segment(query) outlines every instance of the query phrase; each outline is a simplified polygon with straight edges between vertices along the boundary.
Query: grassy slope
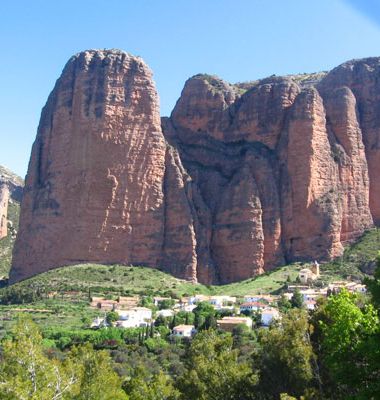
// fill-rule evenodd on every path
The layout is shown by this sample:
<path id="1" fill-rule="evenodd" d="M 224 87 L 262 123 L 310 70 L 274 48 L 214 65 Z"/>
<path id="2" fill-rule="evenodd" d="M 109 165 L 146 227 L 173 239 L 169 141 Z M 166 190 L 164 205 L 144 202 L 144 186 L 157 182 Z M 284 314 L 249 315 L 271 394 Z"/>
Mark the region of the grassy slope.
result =
<path id="1" fill-rule="evenodd" d="M 290 276 L 290 281 L 294 281 L 299 271 L 305 264 L 295 263 L 275 270 L 253 279 L 221 286 L 208 286 L 200 284 L 193 284 L 173 277 L 158 270 L 140 267 L 131 267 L 118 265 L 110 266 L 87 264 L 56 269 L 29 279 L 16 285 L 35 289 L 40 288 L 43 292 L 54 291 L 58 292 L 54 299 L 41 300 L 31 304 L 7 306 L 0 306 L 0 335 L 0 339 L 9 330 L 20 310 L 25 308 L 35 310 L 30 313 L 35 321 L 43 328 L 53 327 L 80 328 L 85 326 L 81 319 L 85 317 L 92 319 L 100 312 L 90 308 L 88 303 L 89 291 L 93 295 L 106 295 L 112 298 L 119 295 L 148 294 L 174 295 L 179 296 L 199 293 L 206 294 L 226 294 L 240 296 L 247 294 L 275 292 L 282 288 Z M 354 276 L 359 278 L 364 276 L 359 267 L 368 262 L 374 260 L 380 247 L 380 230 L 373 230 L 368 232 L 354 245 L 347 248 L 343 258 L 321 265 L 321 280 L 325 282 Z M 75 291 L 77 292 L 65 295 L 64 291 Z"/>
<path id="2" fill-rule="evenodd" d="M 93 293 L 111 293 L 127 295 L 138 294 L 166 294 L 170 293 L 180 296 L 198 293 L 209 294 L 221 294 L 242 295 L 250 293 L 266 293 L 276 291 L 284 285 L 287 280 L 294 281 L 300 269 L 309 264 L 294 263 L 269 272 L 256 278 L 249 279 L 244 281 L 220 286 L 213 286 L 191 283 L 174 277 L 158 270 L 148 268 L 117 265 L 111 266 L 87 264 L 56 269 L 32 278 L 21 283 L 21 285 L 38 286 L 47 290 L 55 291 L 74 290 L 82 292 L 86 297 L 90 287 Z M 362 265 L 374 260 L 380 247 L 380 230 L 375 229 L 367 232 L 356 244 L 347 248 L 343 257 L 321 265 L 321 281 L 326 282 L 341 279 L 345 279 L 350 276 L 360 279 L 364 276 L 360 269 Z"/>

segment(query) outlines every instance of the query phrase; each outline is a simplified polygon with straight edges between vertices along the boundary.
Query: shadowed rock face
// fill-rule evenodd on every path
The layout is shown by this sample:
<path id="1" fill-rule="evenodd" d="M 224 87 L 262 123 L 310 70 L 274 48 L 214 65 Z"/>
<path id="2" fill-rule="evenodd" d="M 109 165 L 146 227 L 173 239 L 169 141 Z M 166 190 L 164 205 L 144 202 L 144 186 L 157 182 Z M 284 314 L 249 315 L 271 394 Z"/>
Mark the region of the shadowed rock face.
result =
<path id="1" fill-rule="evenodd" d="M 150 71 L 141 59 L 117 50 L 81 52 L 68 62 L 43 111 L 29 166 L 21 212 L 20 229 L 15 248 L 11 278 L 13 282 L 55 267 L 83 262 L 138 264 L 161 268 L 181 278 L 208 283 L 225 283 L 249 278 L 288 261 L 332 258 L 341 254 L 345 243 L 354 240 L 380 219 L 380 179 L 375 172 L 379 156 L 380 114 L 380 58 L 349 62 L 316 79 L 301 80 L 299 76 L 275 77 L 256 82 L 243 94 L 240 86 L 229 84 L 215 77 L 199 74 L 188 80 L 170 118 L 160 120 L 158 99 Z"/>

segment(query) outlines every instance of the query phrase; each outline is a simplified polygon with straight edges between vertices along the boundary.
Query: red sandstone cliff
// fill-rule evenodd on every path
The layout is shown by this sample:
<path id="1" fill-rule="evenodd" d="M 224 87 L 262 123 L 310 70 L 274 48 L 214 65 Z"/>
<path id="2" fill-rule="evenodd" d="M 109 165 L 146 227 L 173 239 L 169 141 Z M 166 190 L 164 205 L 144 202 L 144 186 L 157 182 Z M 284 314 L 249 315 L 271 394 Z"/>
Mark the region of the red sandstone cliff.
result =
<path id="1" fill-rule="evenodd" d="M 1 239 L 7 236 L 7 224 L 8 218 L 7 220 L 8 211 L 9 191 L 8 187 L 4 184 L 0 184 L 0 239 Z"/>
<path id="2" fill-rule="evenodd" d="M 0 166 L 0 240 L 8 235 L 8 225 L 12 223 L 12 222 L 8 220 L 8 208 L 9 202 L 15 202 L 20 203 L 22 196 L 23 184 L 23 180 L 5 167 Z M 12 226 L 11 230 L 12 236 L 15 236 L 16 231 Z"/>
<path id="3" fill-rule="evenodd" d="M 273 77 L 255 82 L 242 94 L 242 85 L 231 85 L 215 77 L 199 74 L 188 80 L 171 116 L 160 123 L 158 100 L 150 71 L 142 60 L 119 51 L 87 51 L 77 55 L 68 62 L 43 111 L 29 167 L 21 213 L 20 230 L 15 247 L 11 280 L 16 281 L 54 267 L 87 261 L 106 263 L 139 264 L 161 268 L 179 277 L 209 283 L 224 283 L 248 278 L 288 261 L 332 258 L 341 254 L 344 243 L 354 240 L 380 219 L 380 179 L 375 172 L 379 157 L 380 110 L 380 59 L 376 58 L 349 62 L 316 79 L 306 80 L 296 77 Z"/>

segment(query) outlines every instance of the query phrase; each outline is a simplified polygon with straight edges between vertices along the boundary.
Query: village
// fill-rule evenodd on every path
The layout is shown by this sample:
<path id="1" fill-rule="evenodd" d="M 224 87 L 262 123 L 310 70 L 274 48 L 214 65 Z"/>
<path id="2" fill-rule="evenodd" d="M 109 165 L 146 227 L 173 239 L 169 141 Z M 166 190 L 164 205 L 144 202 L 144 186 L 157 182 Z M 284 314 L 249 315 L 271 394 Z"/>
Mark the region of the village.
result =
<path id="1" fill-rule="evenodd" d="M 216 320 L 216 326 L 220 331 L 231 332 L 239 325 L 243 325 L 251 330 L 255 327 L 268 328 L 273 322 L 281 319 L 281 304 L 285 301 L 291 302 L 294 296 L 299 296 L 303 308 L 311 312 L 316 309 L 319 299 L 326 298 L 332 294 L 338 293 L 343 289 L 353 293 L 366 294 L 366 286 L 359 282 L 351 281 L 336 281 L 322 287 L 313 287 L 313 283 L 320 275 L 318 262 L 314 262 L 310 268 L 300 269 L 297 284 L 287 285 L 286 290 L 281 295 L 265 294 L 247 294 L 241 297 L 225 295 L 219 295 L 209 296 L 200 294 L 174 299 L 170 297 L 153 297 L 150 303 L 139 297 L 119 297 L 115 300 L 98 297 L 91 297 L 91 307 L 100 311 L 100 315 L 94 319 L 91 325 L 91 329 L 107 328 L 111 326 L 124 329 L 131 328 L 148 327 L 154 324 L 158 318 L 172 318 L 180 312 L 192 313 L 200 303 L 207 303 L 216 311 L 220 318 Z M 171 332 L 171 337 L 184 338 L 191 338 L 196 334 L 197 330 L 193 324 L 179 324 L 172 327 Z M 111 322 L 108 317 L 111 311 L 115 317 Z"/>

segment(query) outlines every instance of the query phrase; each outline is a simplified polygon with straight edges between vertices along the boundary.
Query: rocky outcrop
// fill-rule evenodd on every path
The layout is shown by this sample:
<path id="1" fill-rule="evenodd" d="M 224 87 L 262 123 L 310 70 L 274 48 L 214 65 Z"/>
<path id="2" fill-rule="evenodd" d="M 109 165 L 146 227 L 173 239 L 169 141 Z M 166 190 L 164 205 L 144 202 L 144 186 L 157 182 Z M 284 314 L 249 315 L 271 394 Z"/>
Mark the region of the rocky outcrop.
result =
<path id="1" fill-rule="evenodd" d="M 8 185 L 2 184 L 0 186 L 0 239 L 1 239 L 7 236 L 8 212 L 9 190 L 7 186 Z"/>
<path id="2" fill-rule="evenodd" d="M 374 58 L 349 62 L 328 73 L 305 76 L 272 77 L 247 84 L 232 85 L 214 76 L 197 75 L 188 80 L 171 116 L 160 121 L 158 99 L 150 71 L 141 59 L 116 50 L 85 51 L 73 57 L 66 66 L 44 108 L 28 171 L 21 215 L 21 227 L 15 247 L 11 278 L 13 282 L 54 267 L 83 262 L 138 264 L 161 268 L 181 278 L 208 283 L 225 283 L 249 278 L 289 261 L 333 258 L 341 254 L 345 243 L 355 240 L 367 229 L 380 221 L 380 180 L 375 172 L 379 159 L 380 111 L 380 59 Z"/>
<path id="3" fill-rule="evenodd" d="M 0 165 L 0 239 L 8 236 L 8 226 L 13 224 L 8 217 L 8 206 L 10 202 L 20 203 L 22 197 L 23 187 L 23 180 L 18 176 L 6 168 Z M 12 235 L 15 236 L 16 232 L 14 227 L 11 226 Z"/>
<path id="4" fill-rule="evenodd" d="M 158 98 L 151 76 L 151 71 L 141 59 L 123 52 L 112 51 L 87 51 L 74 56 L 66 65 L 43 110 L 36 140 L 33 146 L 20 217 L 20 232 L 16 241 L 10 280 L 15 281 L 51 268 L 85 261 L 157 266 L 160 260 L 163 240 L 164 214 L 162 183 L 164 178 L 166 145 L 161 131 Z"/>
<path id="5" fill-rule="evenodd" d="M 321 74 L 311 79 L 302 79 L 298 76 L 274 77 L 253 83 L 243 95 L 238 88 L 212 77 L 197 74 L 187 82 L 169 121 L 163 122 L 164 133 L 168 140 L 177 147 L 184 167 L 196 184 L 210 212 L 212 224 L 210 255 L 216 267 L 217 280 L 222 283 L 248 278 L 288 261 L 333 258 L 342 254 L 344 244 L 354 240 L 373 224 L 370 206 L 370 179 L 355 95 L 348 87 L 337 85 L 330 90 L 326 83 L 331 79 L 330 74 Z M 202 270 L 202 264 L 198 264 L 198 270 Z"/>

